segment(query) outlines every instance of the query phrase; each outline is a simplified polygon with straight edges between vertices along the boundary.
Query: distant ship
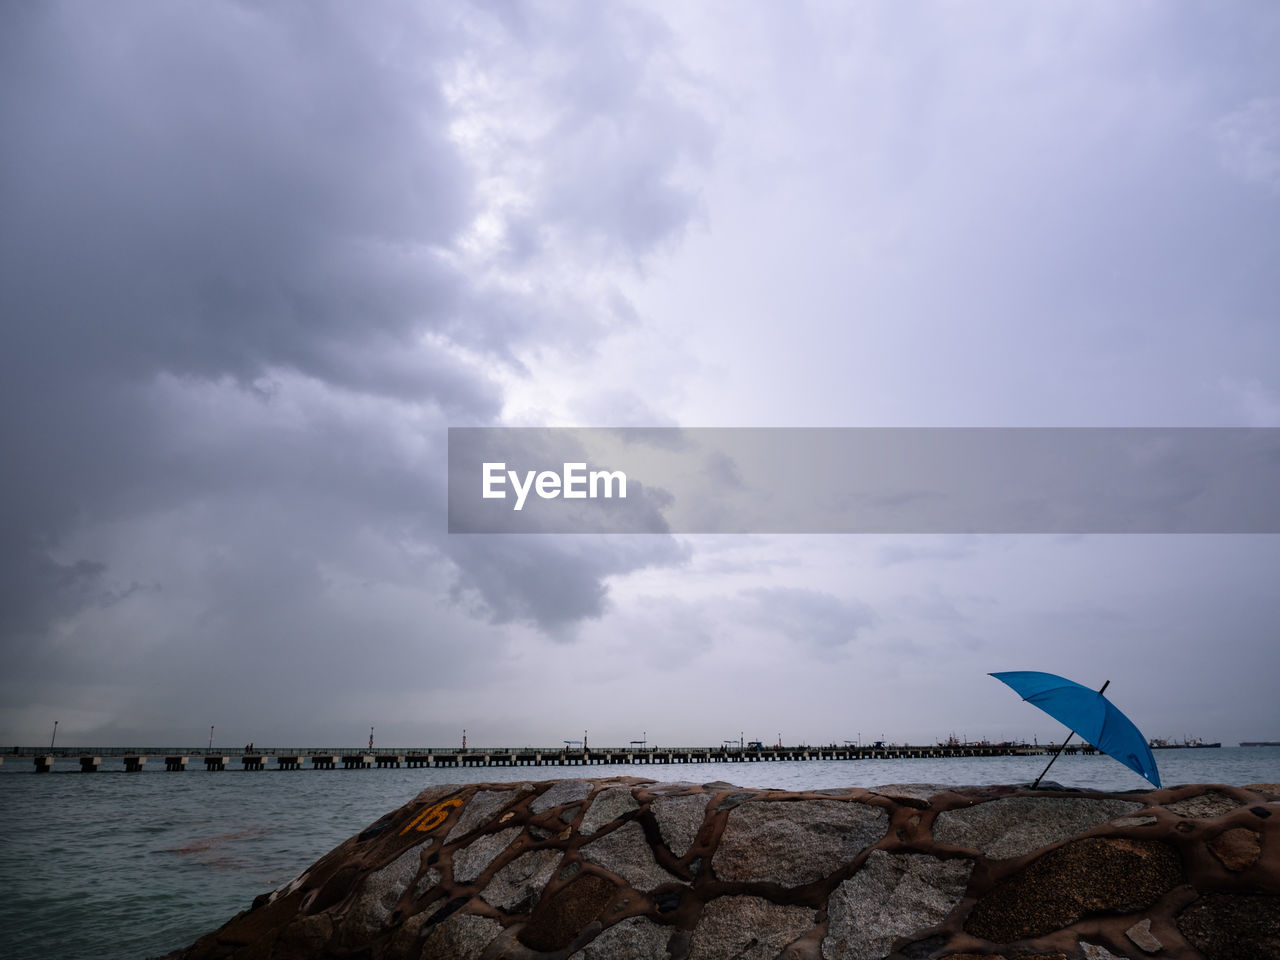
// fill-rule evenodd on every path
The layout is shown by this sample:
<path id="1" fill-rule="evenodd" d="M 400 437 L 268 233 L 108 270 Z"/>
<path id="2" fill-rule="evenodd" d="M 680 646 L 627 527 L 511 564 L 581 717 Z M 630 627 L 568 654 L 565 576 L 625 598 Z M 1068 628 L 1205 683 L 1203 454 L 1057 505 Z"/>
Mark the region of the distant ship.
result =
<path id="1" fill-rule="evenodd" d="M 1194 737 L 1180 741 L 1175 741 L 1158 738 L 1154 738 L 1149 741 L 1149 747 L 1153 749 L 1207 748 L 1221 748 L 1221 742 L 1205 742 L 1202 738 Z"/>
<path id="2" fill-rule="evenodd" d="M 1271 740 L 1269 741 L 1243 741 L 1239 743 L 1240 746 L 1245 747 L 1250 747 L 1261 746 L 1265 747 L 1272 746 L 1280 746 L 1280 741 Z"/>
<path id="3" fill-rule="evenodd" d="M 938 747 L 949 747 L 953 748 L 978 747 L 1021 748 L 1031 746 L 1024 741 L 1005 741 L 993 742 L 988 739 L 974 740 L 962 740 L 953 733 L 945 740 L 936 741 Z"/>

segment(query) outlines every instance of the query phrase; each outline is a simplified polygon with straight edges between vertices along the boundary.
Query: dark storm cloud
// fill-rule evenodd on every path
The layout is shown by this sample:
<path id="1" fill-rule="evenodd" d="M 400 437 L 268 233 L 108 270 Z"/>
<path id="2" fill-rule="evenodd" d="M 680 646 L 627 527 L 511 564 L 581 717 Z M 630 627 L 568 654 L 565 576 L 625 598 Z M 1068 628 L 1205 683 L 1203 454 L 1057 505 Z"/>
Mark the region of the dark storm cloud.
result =
<path id="1" fill-rule="evenodd" d="M 450 542 L 444 535 L 444 425 L 494 422 L 504 403 L 497 372 L 519 369 L 522 348 L 582 348 L 572 337 L 599 334 L 620 310 L 592 319 L 590 301 L 554 287 L 505 282 L 496 274 L 521 267 L 521 258 L 463 266 L 459 243 L 484 203 L 474 162 L 457 144 L 443 80 L 460 51 L 538 41 L 539 15 L 522 13 L 524 39 L 478 7 L 443 13 L 388 6 L 375 18 L 349 5 L 65 4 L 3 8 L 0 109 L 6 132 L 0 188 L 0 418 L 6 468 L 0 475 L 0 627 L 6 649 L 27 649 L 32 665 L 53 655 L 44 629 L 133 589 L 126 554 L 161 580 L 154 594 L 237 615 L 229 634 L 294 650 L 290 632 L 336 647 L 335 631 L 315 629 L 333 611 L 325 598 L 334 568 L 373 580 L 390 575 L 360 555 L 368 535 L 434 557 L 412 584 L 412 563 L 397 569 L 403 587 L 480 598 L 485 618 L 531 621 L 556 630 L 604 609 L 605 577 L 679 556 L 664 537 L 629 546 L 531 540 L 515 545 Z M 628 142 L 594 126 L 595 107 L 570 110 L 559 124 L 552 168 L 522 185 L 541 215 L 564 230 L 600 235 L 610 247 L 636 258 L 682 226 L 694 205 L 668 178 L 689 137 L 676 135 L 669 150 L 636 131 L 677 111 L 651 85 L 633 117 L 614 99 L 615 122 L 649 143 L 617 184 L 609 156 L 592 156 L 602 137 L 628 153 Z M 163 539 L 166 515 L 196 549 L 232 558 L 179 573 L 142 549 L 142 533 Z M 193 608 L 156 604 L 146 628 L 172 643 L 163 658 L 171 668 L 193 660 L 175 622 Z M 532 104 L 569 88 L 600 95 L 581 75 L 590 58 L 574 54 L 549 90 L 525 89 Z M 620 82 L 645 71 L 651 47 L 629 51 Z M 570 36 L 595 50 L 589 17 Z M 625 206 L 622 196 L 654 207 L 647 221 Z M 536 260 L 544 237 L 533 230 L 523 260 Z M 566 194 L 567 177 L 583 188 L 588 209 Z"/>
<path id="2" fill-rule="evenodd" d="M 342 382 L 344 349 L 374 336 L 407 337 L 446 318 L 454 279 L 432 262 L 432 247 L 448 243 L 465 220 L 466 171 L 446 138 L 444 109 L 434 88 L 380 60 L 374 40 L 324 8 L 175 7 L 115 9 L 111 18 L 95 18 L 86 6 L 52 7 L 18 25 L 25 55 L 10 63 L 5 107 L 13 137 L 6 166 L 7 227 L 4 287 L 29 355 L 106 375 L 145 376 L 157 370 L 251 378 L 275 362 Z"/>
<path id="3" fill-rule="evenodd" d="M 527 537 L 516 535 L 480 535 L 463 537 L 452 548 L 452 555 L 465 573 L 455 590 L 460 597 L 478 596 L 496 623 L 529 618 L 567 639 L 565 628 L 580 620 L 604 615 L 607 591 L 603 578 L 650 566 L 679 563 L 688 553 L 668 537 L 599 537 L 570 535 L 546 538 L 555 547 L 531 550 L 526 544 Z"/>

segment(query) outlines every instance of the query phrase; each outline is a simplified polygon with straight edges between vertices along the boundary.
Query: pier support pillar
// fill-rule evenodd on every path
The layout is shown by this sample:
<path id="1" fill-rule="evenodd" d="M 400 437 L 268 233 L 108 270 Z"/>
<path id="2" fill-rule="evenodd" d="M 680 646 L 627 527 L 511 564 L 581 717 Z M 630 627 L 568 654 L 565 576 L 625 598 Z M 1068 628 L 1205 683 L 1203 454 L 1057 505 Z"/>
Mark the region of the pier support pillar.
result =
<path id="1" fill-rule="evenodd" d="M 222 755 L 208 755 L 203 758 L 207 771 L 220 771 L 225 769 L 229 761 L 229 757 Z"/>
<path id="2" fill-rule="evenodd" d="M 186 770 L 189 760 L 189 756 L 175 755 L 165 757 L 166 772 L 178 772 Z"/>
<path id="3" fill-rule="evenodd" d="M 101 763 L 101 757 L 97 756 L 80 756 L 79 760 L 81 772 L 97 772 Z"/>
<path id="4" fill-rule="evenodd" d="M 40 773 L 46 773 L 51 771 L 53 764 L 55 758 L 51 755 L 37 755 L 33 757 L 35 772 Z"/>
<path id="5" fill-rule="evenodd" d="M 123 761 L 126 772 L 140 772 L 145 764 L 147 757 L 139 755 L 130 755 L 123 757 Z"/>

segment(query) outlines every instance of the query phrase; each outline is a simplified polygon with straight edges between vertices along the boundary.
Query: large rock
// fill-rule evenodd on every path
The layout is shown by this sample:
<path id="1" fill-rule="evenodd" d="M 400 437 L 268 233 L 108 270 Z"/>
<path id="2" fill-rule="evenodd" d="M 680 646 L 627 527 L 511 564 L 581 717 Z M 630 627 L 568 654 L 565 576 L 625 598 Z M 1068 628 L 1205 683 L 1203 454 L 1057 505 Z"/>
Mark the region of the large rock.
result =
<path id="1" fill-rule="evenodd" d="M 631 917 L 610 927 L 581 949 L 570 956 L 569 960 L 649 960 L 666 955 L 666 946 L 672 935 L 672 929 L 667 926 L 660 926 L 642 917 Z"/>
<path id="2" fill-rule="evenodd" d="M 1174 848 L 1164 841 L 1120 838 L 1086 838 L 1052 850 L 1000 884 L 977 902 L 964 929 L 990 941 L 1006 943 L 1046 934 L 1092 914 L 1126 914 L 1149 907 L 1184 880 L 1180 860 Z"/>
<path id="3" fill-rule="evenodd" d="M 1178 917 L 1177 924 L 1182 933 L 1210 960 L 1280 960 L 1280 904 L 1275 896 L 1263 896 L 1215 893 L 1197 900 Z"/>
<path id="4" fill-rule="evenodd" d="M 593 874 L 581 874 L 544 901 L 532 915 L 529 922 L 521 931 L 519 937 L 522 944 L 539 951 L 554 951 L 564 949 L 579 938 L 582 931 L 597 920 L 616 897 L 617 888 L 606 880 Z"/>
<path id="5" fill-rule="evenodd" d="M 475 881 L 495 859 L 503 853 L 522 832 L 520 827 L 511 827 L 494 834 L 488 834 L 478 837 L 467 846 L 455 852 L 453 862 L 453 879 L 461 883 L 469 883 Z"/>
<path id="6" fill-rule="evenodd" d="M 1053 788 L 1050 797 L 1017 787 L 935 788 L 909 785 L 802 793 L 743 789 L 727 784 L 657 784 L 636 777 L 532 784 L 488 784 L 433 788 L 368 827 L 220 928 L 170 957 L 183 960 L 306 960 L 325 957 L 363 957 L 375 960 L 862 960 L 934 958 L 1167 958 L 1171 960 L 1280 960 L 1280 820 L 1276 794 L 1266 787 L 1186 787 L 1115 796 Z"/>
<path id="7" fill-rule="evenodd" d="M 502 926 L 493 920 L 470 914 L 456 914 L 429 929 L 422 941 L 418 956 L 448 957 L 452 960 L 478 960 L 486 949 L 502 932 Z"/>
<path id="8" fill-rule="evenodd" d="M 446 842 L 459 840 L 466 834 L 487 824 L 504 807 L 518 796 L 519 790 L 505 790 L 503 791 L 478 791 L 469 802 L 447 835 Z"/>
<path id="9" fill-rule="evenodd" d="M 558 806 L 565 806 L 579 803 L 589 795 L 592 789 L 592 785 L 589 781 L 579 780 L 568 780 L 554 783 L 551 787 L 532 801 L 530 805 L 530 812 L 536 814 L 540 813 Z"/>
<path id="10" fill-rule="evenodd" d="M 935 842 L 975 850 L 992 859 L 1004 859 L 1021 857 L 1038 849 L 1069 838 L 1089 828 L 1140 810 L 1142 805 L 1131 801 L 1095 798 L 1027 797 L 1012 797 L 940 813 L 934 821 L 933 835 Z"/>
<path id="11" fill-rule="evenodd" d="M 581 853 L 584 858 L 620 876 L 636 890 L 646 891 L 664 883 L 673 882 L 678 879 L 659 867 L 654 858 L 654 852 L 647 843 L 642 826 L 632 821 L 581 847 Z"/>
<path id="12" fill-rule="evenodd" d="M 691 940 L 688 960 L 718 960 L 731 957 L 735 960 L 774 960 L 785 947 L 805 934 L 815 923 L 815 912 L 809 908 L 778 905 L 758 896 L 732 896 L 714 900 L 705 906 Z"/>
<path id="13" fill-rule="evenodd" d="M 1179 800 L 1167 803 L 1165 807 L 1183 817 L 1200 819 L 1217 817 L 1234 809 L 1240 805 L 1238 800 L 1223 791 L 1217 790 L 1209 790 L 1201 793 L 1197 793 Z"/>
<path id="14" fill-rule="evenodd" d="M 888 819 L 883 809 L 855 802 L 835 800 L 759 800 L 741 804 L 728 813 L 728 823 L 711 864 L 720 880 L 774 883 L 784 886 L 795 886 L 822 879 L 848 865 L 859 852 L 885 835 Z"/>
<path id="15" fill-rule="evenodd" d="M 639 805 L 629 788 L 622 786 L 612 786 L 599 790 L 592 799 L 582 820 L 580 827 L 581 833 L 589 835 L 622 816 L 639 809 Z"/>
<path id="16" fill-rule="evenodd" d="M 418 872 L 421 861 L 420 848 L 414 847 L 406 851 L 391 863 L 384 867 L 366 874 L 358 889 L 358 893 L 351 909 L 351 920 L 345 928 L 347 942 L 359 942 L 376 934 L 388 926 L 395 906 Z"/>
<path id="17" fill-rule="evenodd" d="M 892 854 L 875 849 L 861 869 L 838 887 L 829 900 L 829 932 L 822 945 L 824 960 L 874 960 L 887 954 L 894 940 L 939 923 L 954 909 L 965 894 L 974 861 L 966 859 L 944 860 L 922 854 Z"/>
<path id="18" fill-rule="evenodd" d="M 1242 871 L 1256 864 L 1261 856 L 1260 838 L 1257 831 L 1243 827 L 1236 827 L 1225 831 L 1208 843 L 1209 849 L 1223 864 L 1228 869 L 1234 871 Z"/>
<path id="19" fill-rule="evenodd" d="M 527 852 L 497 871 L 483 892 L 483 899 L 488 903 L 506 912 L 528 912 L 536 904 L 562 857 L 562 852 L 552 849 L 543 849 Z"/>
<path id="20" fill-rule="evenodd" d="M 661 798 L 653 802 L 651 808 L 657 821 L 663 838 L 669 850 L 678 858 L 684 856 L 693 842 L 703 822 L 709 796 L 703 793 Z"/>

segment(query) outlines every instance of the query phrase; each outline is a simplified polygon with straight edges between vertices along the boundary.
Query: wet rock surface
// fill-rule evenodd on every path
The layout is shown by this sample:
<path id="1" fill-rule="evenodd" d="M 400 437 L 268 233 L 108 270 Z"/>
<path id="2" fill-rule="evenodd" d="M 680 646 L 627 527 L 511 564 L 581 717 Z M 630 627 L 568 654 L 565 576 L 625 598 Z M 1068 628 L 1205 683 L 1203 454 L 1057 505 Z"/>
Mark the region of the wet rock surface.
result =
<path id="1" fill-rule="evenodd" d="M 170 956 L 171 960 L 302 960 L 340 957 L 373 960 L 750 960 L 924 960 L 1144 957 L 1280 960 L 1280 817 L 1270 817 L 1280 798 L 1270 787 L 1189 786 L 1119 795 L 1051 788 L 909 785 L 801 793 L 746 789 L 726 783 L 660 784 L 640 778 L 433 787 L 349 840 L 220 928 Z"/>

